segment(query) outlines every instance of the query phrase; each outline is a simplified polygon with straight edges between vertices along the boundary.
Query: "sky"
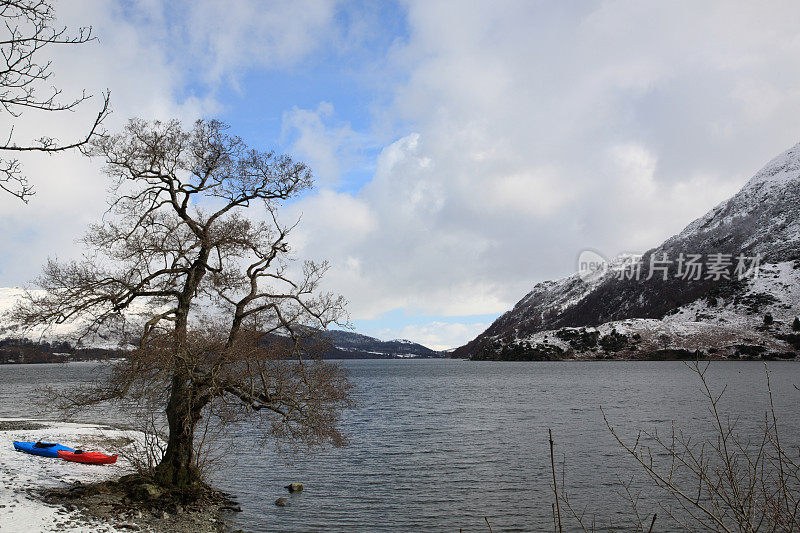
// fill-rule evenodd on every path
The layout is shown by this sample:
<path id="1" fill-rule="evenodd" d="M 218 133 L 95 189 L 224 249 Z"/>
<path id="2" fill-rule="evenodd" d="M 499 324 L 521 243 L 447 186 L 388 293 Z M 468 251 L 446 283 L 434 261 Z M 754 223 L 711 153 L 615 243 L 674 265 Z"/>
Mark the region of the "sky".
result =
<path id="1" fill-rule="evenodd" d="M 332 265 L 324 286 L 347 297 L 351 321 L 359 332 L 385 339 L 406 338 L 440 350 L 470 341 L 540 281 L 571 275 L 581 250 L 594 248 L 608 257 L 624 252 L 643 253 L 736 192 L 767 160 L 800 141 L 800 4 L 794 2 L 650 1 L 335 1 L 92 0 L 56 3 L 57 21 L 70 27 L 92 25 L 97 42 L 53 51 L 54 82 L 69 96 L 85 89 L 96 96 L 78 111 L 57 116 L 28 113 L 14 123 L 18 139 L 50 135 L 66 141 L 92 121 L 101 91 L 110 89 L 113 112 L 106 126 L 113 132 L 131 118 L 219 118 L 254 148 L 278 150 L 308 163 L 316 175 L 316 188 L 282 209 L 287 220 L 302 217 L 291 242 L 297 258 L 328 259 Z M 25 158 L 25 168 L 38 192 L 28 205 L 0 194 L 0 287 L 30 284 L 48 256 L 68 259 L 81 256 L 76 240 L 104 211 L 108 182 L 99 163 L 74 154 Z M 11 117 L 0 115 L 4 128 Z"/>

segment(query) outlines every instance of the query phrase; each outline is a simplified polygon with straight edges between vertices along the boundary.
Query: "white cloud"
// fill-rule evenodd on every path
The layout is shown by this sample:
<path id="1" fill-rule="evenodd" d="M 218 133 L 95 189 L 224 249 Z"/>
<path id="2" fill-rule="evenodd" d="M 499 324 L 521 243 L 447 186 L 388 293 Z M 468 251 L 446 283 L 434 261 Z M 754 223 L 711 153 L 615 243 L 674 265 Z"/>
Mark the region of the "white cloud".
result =
<path id="1" fill-rule="evenodd" d="M 373 212 L 375 229 L 364 238 L 338 240 L 321 219 L 302 229 L 315 238 L 307 250 L 333 260 L 332 284 L 351 299 L 354 318 L 367 317 L 395 308 L 456 315 L 505 311 L 537 281 L 571 273 L 580 250 L 590 246 L 611 255 L 655 246 L 738 189 L 764 162 L 799 140 L 794 117 L 800 113 L 800 41 L 796 37 L 800 6 L 786 2 L 759 4 L 606 1 L 594 3 L 476 2 L 452 3 L 421 1 L 408 2 L 409 38 L 388 56 L 387 78 L 404 80 L 395 87 L 392 104 L 379 117 L 398 126 L 396 141 L 382 150 L 373 180 L 352 197 Z M 358 257 L 358 275 L 347 278 L 336 272 L 351 257 Z"/>
<path id="2" fill-rule="evenodd" d="M 483 198 L 491 208 L 498 210 L 511 210 L 533 216 L 539 215 L 543 216 L 552 215 L 561 207 L 567 203 L 570 197 L 570 192 L 558 183 L 556 170 L 551 168 L 541 168 L 534 167 L 520 173 L 498 176 L 487 190 Z"/>
<path id="3" fill-rule="evenodd" d="M 369 103 L 374 123 L 358 132 L 330 104 L 285 110 L 283 130 L 293 152 L 310 163 L 320 177 L 321 190 L 291 206 L 286 217 L 305 215 L 293 242 L 300 257 L 329 258 L 333 265 L 327 284 L 350 299 L 353 318 L 375 317 L 395 308 L 423 314 L 463 315 L 504 312 L 536 282 L 572 272 L 579 251 L 590 246 L 610 257 L 621 251 L 640 251 L 657 244 L 737 190 L 766 161 L 798 140 L 796 117 L 800 115 L 800 40 L 796 36 L 800 7 L 797 3 L 661 2 L 600 1 L 596 3 L 507 1 L 502 3 L 413 0 L 406 3 L 408 35 L 397 40 L 378 70 L 372 60 L 356 76 L 387 92 Z M 59 80 L 74 88 L 113 89 L 116 122 L 133 115 L 193 117 L 219 109 L 215 88 L 251 69 L 283 68 L 337 47 L 350 50 L 381 32 L 373 13 L 343 29 L 338 21 L 339 2 L 218 3 L 207 0 L 167 4 L 143 0 L 133 4 L 71 4 L 64 22 L 73 25 L 93 23 L 102 43 L 58 58 Z M 88 220 L 96 219 L 106 183 L 95 166 L 75 156 L 31 162 L 31 173 L 41 192 L 30 210 L 0 195 L 0 244 L 3 279 L 26 279 L 47 253 L 74 254 L 72 242 Z M 359 146 L 379 141 L 383 144 L 372 179 L 358 191 L 342 185 L 354 164 L 364 167 Z M 201 76 L 208 85 L 208 93 L 185 96 L 184 76 Z M 64 134 L 75 131 L 74 121 L 53 123 Z M 170 9 L 186 14 L 185 18 L 167 16 Z"/>
<path id="4" fill-rule="evenodd" d="M 180 11 L 187 17 L 172 28 L 186 43 L 178 49 L 188 53 L 191 60 L 185 67 L 198 68 L 197 58 L 205 58 L 200 71 L 209 83 L 218 83 L 224 78 L 236 75 L 245 69 L 255 67 L 287 67 L 302 59 L 314 51 L 323 43 L 335 37 L 333 20 L 337 2 L 330 0 L 276 0 L 268 4 L 252 0 L 230 0 L 223 2 L 212 0 L 191 1 L 180 3 Z"/>
<path id="5" fill-rule="evenodd" d="M 486 243 L 472 238 L 467 232 L 460 234 L 457 227 L 445 232 L 442 227 L 449 225 L 448 192 L 441 181 L 436 163 L 426 156 L 418 134 L 410 134 L 385 148 L 379 157 L 375 177 L 356 195 L 323 191 L 293 205 L 290 209 L 303 213 L 303 220 L 295 235 L 296 242 L 302 243 L 297 255 L 330 259 L 334 267 L 328 277 L 328 285 L 346 296 L 351 302 L 350 310 L 354 318 L 373 318 L 390 309 L 403 308 L 451 315 L 500 312 L 506 304 L 494 294 L 498 286 L 495 281 L 466 277 L 472 269 L 458 262 L 467 254 L 477 258 L 483 253 Z M 358 272 L 348 267 L 352 258 L 358 258 Z M 456 282 L 463 291 L 453 291 Z"/>
<path id="6" fill-rule="evenodd" d="M 48 81 L 64 90 L 64 99 L 80 95 L 83 89 L 94 96 L 80 107 L 78 113 L 25 113 L 22 120 L 15 121 L 15 134 L 21 142 L 44 134 L 54 136 L 65 142 L 79 138 L 86 133 L 101 105 L 101 92 L 111 89 L 113 112 L 104 124 L 111 130 L 117 129 L 130 117 L 166 118 L 175 117 L 190 120 L 214 109 L 213 101 L 193 98 L 180 101 L 174 96 L 181 83 L 180 75 L 170 68 L 164 52 L 152 43 L 150 29 L 138 27 L 122 18 L 115 5 L 107 3 L 71 3 L 71 9 L 57 9 L 58 23 L 74 28 L 91 24 L 99 40 L 75 47 L 51 47 L 54 77 Z M 37 192 L 28 206 L 7 195 L 0 194 L 0 275 L 7 283 L 20 284 L 33 278 L 47 256 L 76 257 L 81 252 L 74 243 L 89 222 L 97 219 L 105 209 L 105 195 L 108 184 L 99 163 L 90 161 L 75 152 L 51 156 L 31 155 L 23 157 L 24 169 Z"/>
<path id="7" fill-rule="evenodd" d="M 208 71 L 210 83 L 225 77 L 233 79 L 249 66 L 284 65 L 303 58 L 322 38 L 316 30 L 330 23 L 333 2 L 276 2 L 266 6 L 257 2 L 221 3 L 208 1 L 167 4 L 145 0 L 130 3 L 109 1 L 57 3 L 56 7 L 57 23 L 74 29 L 91 25 L 98 40 L 76 47 L 51 47 L 54 76 L 48 82 L 64 90 L 64 98 L 79 96 L 84 89 L 95 96 L 75 113 L 25 113 L 22 120 L 15 121 L 15 138 L 22 142 L 46 134 L 65 141 L 81 137 L 99 109 L 101 93 L 110 88 L 113 112 L 105 124 L 111 132 L 117 130 L 131 117 L 191 120 L 204 116 L 213 116 L 221 107 L 215 99 L 213 83 L 204 94 L 187 94 L 187 85 L 194 70 Z M 96 221 L 103 214 L 108 183 L 99 164 L 74 152 L 48 157 L 30 155 L 23 158 L 25 171 L 38 192 L 28 206 L 6 194 L 0 194 L 0 279 L 3 285 L 18 285 L 32 280 L 47 257 L 76 258 L 82 251 L 75 243 L 90 222 Z M 176 16 L 180 32 L 168 16 L 168 8 L 192 17 Z M 256 58 L 253 53 L 253 45 L 263 46 Z"/>
<path id="8" fill-rule="evenodd" d="M 325 123 L 334 116 L 334 106 L 328 102 L 321 102 L 316 110 L 300 109 L 296 106 L 284 112 L 282 120 L 282 136 L 285 142 L 290 142 L 290 150 L 296 157 L 310 165 L 319 184 L 330 186 L 338 184 L 343 171 L 355 166 L 358 160 L 357 148 L 365 141 L 354 132 L 348 123 L 339 124 L 332 127 Z"/>
<path id="9" fill-rule="evenodd" d="M 377 218 L 369 205 L 364 202 L 345 193 L 338 193 L 329 189 L 322 189 L 312 196 L 300 203 L 289 206 L 283 216 L 288 222 L 302 218 L 300 225 L 294 231 L 292 242 L 293 248 L 297 249 L 302 256 L 324 245 L 319 239 L 323 236 L 320 232 L 309 231 L 309 228 L 327 227 L 324 238 L 330 238 L 330 247 L 345 250 L 365 241 L 368 236 L 377 230 Z"/>

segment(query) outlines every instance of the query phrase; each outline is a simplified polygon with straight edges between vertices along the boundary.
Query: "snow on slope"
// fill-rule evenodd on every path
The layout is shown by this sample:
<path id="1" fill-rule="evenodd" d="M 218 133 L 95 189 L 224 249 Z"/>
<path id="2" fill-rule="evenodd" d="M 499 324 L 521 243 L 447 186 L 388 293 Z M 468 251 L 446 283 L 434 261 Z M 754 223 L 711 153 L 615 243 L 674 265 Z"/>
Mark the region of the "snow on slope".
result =
<path id="1" fill-rule="evenodd" d="M 765 187 L 772 187 L 785 185 L 789 181 L 796 180 L 798 175 L 800 175 L 800 144 L 797 144 L 774 158 L 769 162 L 745 185 L 745 189 L 751 189 Z"/>
<path id="2" fill-rule="evenodd" d="M 518 335 L 512 342 L 516 344 L 526 343 L 533 346 L 553 346 L 562 350 L 568 357 L 593 358 L 599 354 L 610 355 L 599 347 L 594 346 L 590 349 L 578 349 L 569 342 L 568 333 L 578 334 L 597 333 L 599 339 L 614 334 L 625 335 L 636 339 L 634 348 L 621 348 L 615 355 L 629 357 L 643 353 L 666 349 L 694 351 L 699 350 L 706 355 L 710 353 L 729 357 L 736 356 L 743 346 L 764 347 L 764 353 L 787 353 L 795 351 L 792 345 L 780 337 L 791 334 L 794 317 L 800 316 L 800 271 L 792 261 L 763 265 L 759 278 L 747 281 L 747 288 L 732 297 L 701 299 L 676 309 L 662 319 L 635 318 L 607 322 L 595 327 L 567 328 L 540 331 L 526 335 Z M 768 328 L 764 324 L 764 317 L 767 313 L 775 320 Z M 489 341 L 500 342 L 501 336 L 492 336 Z M 754 313 L 751 308 L 757 304 L 759 311 Z"/>
<path id="3" fill-rule="evenodd" d="M 763 209 L 765 204 L 780 203 L 783 199 L 788 202 L 778 217 L 769 221 L 760 230 L 779 230 L 770 235 L 763 231 L 755 231 L 756 235 L 772 240 L 780 235 L 792 241 L 800 240 L 800 223 L 796 210 L 798 206 L 795 198 L 797 189 L 800 184 L 800 143 L 774 158 L 755 174 L 734 197 L 721 203 L 704 216 L 694 221 L 673 239 L 684 239 L 695 234 L 708 231 L 746 217 Z M 788 225 L 791 231 L 784 232 Z"/>
<path id="4" fill-rule="evenodd" d="M 48 342 L 52 343 L 66 341 L 77 346 L 112 350 L 133 348 L 136 339 L 135 335 L 139 332 L 137 314 L 145 308 L 145 304 L 137 302 L 131 305 L 132 310 L 125 315 L 128 320 L 127 329 L 128 334 L 122 334 L 117 331 L 101 330 L 99 334 L 81 338 L 79 344 L 75 341 L 84 332 L 85 323 L 79 320 L 46 328 L 38 327 L 24 332 L 12 322 L 9 315 L 26 294 L 23 288 L 0 288 L 0 339 L 26 339 L 36 342 Z M 341 351 L 338 356 L 358 355 L 362 357 L 400 357 L 405 358 L 438 356 L 437 352 L 419 344 L 406 339 L 399 339 L 384 341 L 349 331 L 329 330 L 322 335 L 330 339 L 335 348 Z M 274 335 L 285 335 L 285 332 L 279 331 Z M 42 291 L 30 291 L 38 296 Z"/>
<path id="5" fill-rule="evenodd" d="M 707 299 L 700 299 L 679 308 L 673 313 L 663 318 L 665 322 L 683 322 L 689 320 L 699 320 L 708 323 L 733 326 L 741 328 L 755 328 L 763 324 L 763 317 L 768 312 L 779 325 L 791 325 L 794 317 L 800 316 L 800 271 L 793 262 L 781 262 L 783 263 L 762 265 L 759 277 L 748 281 L 747 288 L 736 298 L 716 299 L 712 305 Z M 750 312 L 752 308 L 751 302 L 755 302 L 760 298 L 775 299 L 763 306 L 758 313 Z"/>
<path id="6" fill-rule="evenodd" d="M 599 355 L 625 357 L 635 357 L 665 349 L 693 352 L 698 350 L 704 355 L 712 355 L 728 357 L 736 357 L 741 346 L 759 346 L 765 349 L 764 353 L 786 353 L 792 350 L 791 346 L 768 333 L 750 332 L 744 335 L 739 327 L 701 322 L 664 321 L 655 319 L 630 319 L 606 323 L 596 327 L 581 328 L 581 331 L 598 332 L 600 338 L 615 334 L 634 337 L 629 346 L 614 352 L 609 352 L 599 348 L 588 350 L 575 349 L 568 342 L 557 337 L 555 331 L 539 332 L 526 339 L 518 341 L 533 344 L 548 344 L 560 347 L 568 356 L 578 359 L 595 358 Z M 568 330 L 578 328 L 564 328 Z"/>
<path id="7" fill-rule="evenodd" d="M 48 342 L 75 337 L 78 333 L 80 324 L 76 323 L 61 324 L 49 329 L 42 327 L 36 328 L 28 332 L 24 333 L 13 323 L 9 315 L 23 299 L 25 296 L 25 290 L 18 287 L 0 288 L 0 338 L 12 338 L 23 337 L 35 340 L 49 341 Z M 34 295 L 38 295 L 42 291 L 31 291 Z"/>
<path id="8" fill-rule="evenodd" d="M 681 232 L 643 255 L 642 264 L 647 265 L 650 257 L 661 258 L 664 253 L 674 261 L 681 254 L 731 254 L 734 258 L 741 254 L 752 257 L 760 254 L 762 264 L 775 271 L 761 276 L 754 285 L 747 286 L 736 301 L 749 299 L 753 305 L 719 302 L 716 306 L 708 304 L 710 295 L 721 292 L 741 291 L 742 287 L 728 281 L 705 278 L 691 283 L 678 278 L 676 261 L 670 268 L 668 279 L 633 280 L 620 277 L 613 269 L 599 278 L 586 283 L 577 275 L 538 284 L 509 311 L 499 318 L 477 338 L 454 352 L 455 357 L 472 357 L 493 345 L 539 338 L 538 332 L 574 327 L 590 327 L 632 319 L 694 322 L 699 317 L 706 322 L 711 315 L 715 324 L 752 329 L 762 320 L 764 309 L 789 321 L 799 314 L 797 289 L 798 283 L 797 269 L 800 264 L 800 143 L 781 154 L 766 165 L 735 195 L 690 224 Z M 688 329 L 702 329 L 706 326 L 686 325 Z M 775 301 L 769 301 L 773 292 Z"/>

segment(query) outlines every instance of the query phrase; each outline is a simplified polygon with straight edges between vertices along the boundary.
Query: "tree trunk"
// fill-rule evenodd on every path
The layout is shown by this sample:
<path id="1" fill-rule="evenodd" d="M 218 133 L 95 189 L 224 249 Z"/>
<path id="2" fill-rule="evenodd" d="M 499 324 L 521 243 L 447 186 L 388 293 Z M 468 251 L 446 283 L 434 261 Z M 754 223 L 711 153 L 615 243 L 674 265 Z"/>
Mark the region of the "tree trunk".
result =
<path id="1" fill-rule="evenodd" d="M 175 320 L 174 343 L 176 369 L 172 379 L 168 404 L 166 410 L 169 432 L 167 447 L 162 461 L 156 468 L 156 479 L 160 484 L 180 492 L 191 491 L 200 487 L 200 475 L 194 461 L 194 432 L 203 408 L 209 400 L 196 385 L 178 354 L 186 355 L 189 309 L 198 286 L 205 273 L 205 265 L 209 254 L 207 246 L 202 246 L 198 257 L 192 265 L 178 303 Z"/>
<path id="2" fill-rule="evenodd" d="M 166 409 L 169 431 L 169 437 L 164 457 L 156 469 L 156 479 L 161 485 L 182 491 L 188 491 L 198 488 L 200 480 L 200 475 L 194 463 L 194 454 L 193 441 L 196 424 L 200 418 L 203 405 L 198 405 L 196 393 L 191 383 L 185 375 L 176 374 L 172 380 L 169 402 Z"/>

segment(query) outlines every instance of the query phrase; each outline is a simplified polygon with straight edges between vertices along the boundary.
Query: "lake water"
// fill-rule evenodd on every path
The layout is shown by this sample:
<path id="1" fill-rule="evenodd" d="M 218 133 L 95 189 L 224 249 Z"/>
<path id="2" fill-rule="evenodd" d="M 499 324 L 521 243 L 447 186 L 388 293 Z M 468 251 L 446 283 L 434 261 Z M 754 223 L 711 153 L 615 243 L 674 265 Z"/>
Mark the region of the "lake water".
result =
<path id="1" fill-rule="evenodd" d="M 259 441 L 253 427 L 238 427 L 231 433 L 239 445 L 214 474 L 216 486 L 236 495 L 244 511 L 231 517 L 231 526 L 249 531 L 489 531 L 483 518 L 487 516 L 495 531 L 552 531 L 551 475 L 547 430 L 553 429 L 560 483 L 562 464 L 572 501 L 596 516 L 598 527 L 625 523 L 630 509 L 622 495 L 619 480 L 638 472 L 607 430 L 600 409 L 602 405 L 613 425 L 627 436 L 640 429 L 668 429 L 671 421 L 696 434 L 712 435 L 711 419 L 696 376 L 680 362 L 614 362 L 510 363 L 439 360 L 370 360 L 343 362 L 355 386 L 358 407 L 346 413 L 343 427 L 350 440 L 346 448 L 291 454 Z M 707 376 L 714 387 L 728 386 L 721 408 L 739 417 L 739 426 L 745 432 L 762 425 L 768 404 L 763 363 L 755 362 L 713 362 Z M 41 383 L 68 384 L 84 379 L 91 367 L 88 363 L 63 365 L 0 366 L 0 416 L 24 416 L 27 399 L 38 397 Z M 800 364 L 771 361 L 772 386 L 785 442 L 796 447 L 800 433 L 800 416 L 794 384 L 800 384 Z M 305 491 L 290 496 L 282 487 L 291 482 L 303 482 Z M 645 492 L 641 512 L 657 511 L 652 494 Z M 285 495 L 292 505 L 281 509 L 272 502 Z M 91 421 L 115 422 L 96 412 Z"/>

